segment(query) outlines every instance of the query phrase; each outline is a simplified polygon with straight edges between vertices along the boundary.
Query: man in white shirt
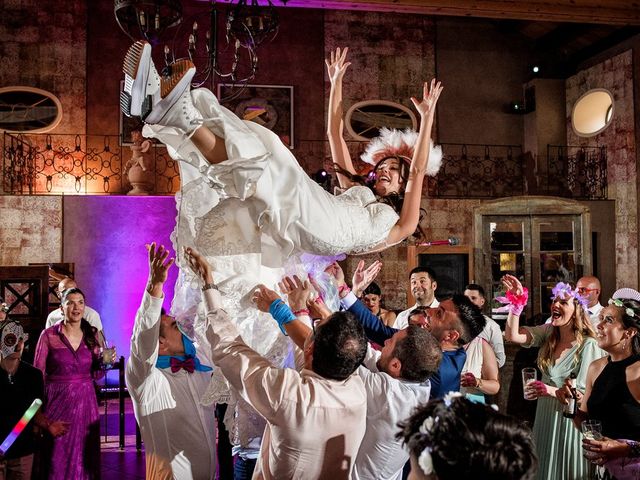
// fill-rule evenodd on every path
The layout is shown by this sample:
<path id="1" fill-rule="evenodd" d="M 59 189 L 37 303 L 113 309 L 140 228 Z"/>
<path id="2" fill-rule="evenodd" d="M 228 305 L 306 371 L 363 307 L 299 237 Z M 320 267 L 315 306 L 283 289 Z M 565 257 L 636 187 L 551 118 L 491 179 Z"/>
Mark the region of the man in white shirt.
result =
<path id="1" fill-rule="evenodd" d="M 429 400 L 430 385 L 428 378 L 436 372 L 442 359 L 442 353 L 438 342 L 427 330 L 411 326 L 397 332 L 386 341 L 381 351 L 377 351 L 368 346 L 366 357 L 358 372 L 364 383 L 367 395 L 367 422 L 366 431 L 359 450 L 351 478 L 355 480 L 393 480 L 402 478 L 403 467 L 409 459 L 408 451 L 395 439 L 399 422 L 409 417 L 417 406 Z M 290 320 L 282 326 L 293 342 L 301 349 L 312 331 L 308 324 L 310 320 L 307 305 L 311 289 L 308 281 L 302 282 L 296 277 L 286 277 L 281 284 L 282 291 L 287 294 L 290 308 L 298 314 L 289 313 Z M 256 295 L 256 304 L 262 311 L 269 311 L 269 305 L 280 298 L 275 292 L 260 285 L 260 290 Z M 331 312 L 324 308 L 323 315 L 326 319 Z"/>
<path id="2" fill-rule="evenodd" d="M 207 337 L 213 349 L 213 360 L 235 391 L 267 421 L 256 469 L 253 478 L 270 480 L 327 478 L 336 480 L 349 478 L 366 426 L 366 393 L 362 379 L 355 372 L 367 353 L 367 341 L 362 326 L 349 314 L 338 312 L 316 328 L 314 335 L 305 342 L 303 351 L 304 367 L 300 372 L 290 368 L 278 368 L 245 344 L 234 325 L 222 308 L 220 295 L 213 283 L 212 270 L 204 257 L 192 249 L 186 249 L 186 255 L 194 271 L 204 285 L 203 294 L 208 322 Z M 283 302 L 274 302 L 274 310 Z"/>
<path id="3" fill-rule="evenodd" d="M 85 307 L 84 318 L 88 321 L 91 326 L 95 327 L 98 331 L 101 343 L 104 344 L 104 336 L 103 327 L 99 313 L 87 305 Z M 62 310 L 62 306 L 50 312 L 47 318 L 45 328 L 48 328 L 62 321 L 64 317 Z M 78 288 L 77 283 L 71 277 L 64 277 L 59 283 L 57 289 L 56 294 L 59 298 L 65 290 L 72 288 Z"/>
<path id="4" fill-rule="evenodd" d="M 149 278 L 140 308 L 137 312 L 131 340 L 130 356 L 127 362 L 125 376 L 127 387 L 133 401 L 135 415 L 140 427 L 145 447 L 146 467 L 146 478 L 150 480 L 164 479 L 214 480 L 216 471 L 216 424 L 213 405 L 204 406 L 199 402 L 208 387 L 211 376 L 211 351 L 204 333 L 205 322 L 195 322 L 194 329 L 197 344 L 183 334 L 174 318 L 162 314 L 163 288 L 172 259 L 167 261 L 168 253 L 161 244 L 157 249 L 152 243 L 149 247 Z"/>
<path id="5" fill-rule="evenodd" d="M 577 281 L 576 288 L 580 295 L 587 299 L 588 305 L 587 313 L 589 316 L 593 327 L 595 330 L 600 320 L 599 316 L 603 306 L 599 303 L 599 299 L 601 292 L 601 285 L 599 279 L 594 276 L 583 276 Z"/>
<path id="6" fill-rule="evenodd" d="M 498 367 L 502 367 L 506 359 L 503 335 L 500 327 L 497 322 L 485 315 L 486 324 L 483 330 L 478 336 L 488 342 L 491 346 L 495 354 L 498 363 Z M 477 284 L 468 284 L 465 288 L 464 295 L 474 304 L 482 310 L 486 301 L 484 288 Z"/>
<path id="7" fill-rule="evenodd" d="M 399 313 L 393 326 L 395 329 L 402 329 L 407 327 L 409 314 L 416 308 L 420 306 L 428 308 L 437 308 L 439 303 L 435 296 L 435 292 L 437 288 L 437 283 L 435 273 L 431 268 L 419 266 L 413 269 L 410 273 L 410 287 L 413 295 L 416 300 L 415 305 Z"/>

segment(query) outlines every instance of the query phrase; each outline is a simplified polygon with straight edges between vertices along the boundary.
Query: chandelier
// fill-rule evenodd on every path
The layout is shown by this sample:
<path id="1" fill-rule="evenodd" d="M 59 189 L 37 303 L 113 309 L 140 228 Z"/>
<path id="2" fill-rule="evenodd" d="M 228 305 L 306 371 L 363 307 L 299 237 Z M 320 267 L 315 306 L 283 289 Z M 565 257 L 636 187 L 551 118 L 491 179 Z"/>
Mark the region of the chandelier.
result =
<path id="1" fill-rule="evenodd" d="M 114 0 L 114 14 L 119 27 L 134 41 L 143 38 L 153 44 L 159 43 L 165 34 L 166 30 L 181 23 L 182 19 L 182 5 L 180 0 Z"/>
<path id="2" fill-rule="evenodd" d="M 141 36 L 153 44 L 164 43 L 164 59 L 167 68 L 178 59 L 189 58 L 197 68 L 193 83 L 195 87 L 207 83 L 211 88 L 216 80 L 242 87 L 255 77 L 258 66 L 257 47 L 274 39 L 278 32 L 279 24 L 279 15 L 271 0 L 261 1 L 265 5 L 260 5 L 257 0 L 233 0 L 225 6 L 226 16 L 224 31 L 224 41 L 220 41 L 218 32 L 219 2 L 210 0 L 208 8 L 185 19 L 180 0 L 115 0 L 114 11 L 120 28 L 134 40 Z M 167 42 L 167 28 L 176 27 L 172 42 Z M 287 0 L 280 0 L 281 4 L 286 5 Z M 236 89 L 236 95 L 241 92 Z"/>

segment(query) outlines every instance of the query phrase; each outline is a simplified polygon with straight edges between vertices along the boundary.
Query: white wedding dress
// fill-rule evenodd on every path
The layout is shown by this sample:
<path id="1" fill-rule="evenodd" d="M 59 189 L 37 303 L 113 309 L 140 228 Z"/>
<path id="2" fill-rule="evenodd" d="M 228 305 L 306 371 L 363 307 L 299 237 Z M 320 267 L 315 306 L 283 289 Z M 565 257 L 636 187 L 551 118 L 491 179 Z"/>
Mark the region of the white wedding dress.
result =
<path id="1" fill-rule="evenodd" d="M 180 164 L 181 190 L 176 197 L 178 214 L 172 239 L 180 272 L 174 294 L 172 314 L 188 327 L 197 311 L 201 296 L 194 277 L 179 252 L 186 246 L 193 246 L 202 253 L 213 266 L 215 280 L 223 294 L 226 311 L 234 318 L 244 341 L 277 365 L 283 365 L 290 352 L 289 344 L 269 315 L 261 314 L 250 301 L 251 293 L 260 282 L 273 289 L 284 274 L 313 274 L 315 279 L 322 281 L 324 268 L 342 254 L 362 253 L 387 247 L 386 238 L 399 217 L 390 206 L 378 202 L 370 189 L 362 186 L 352 187 L 338 197 L 328 193 L 306 174 L 290 151 L 274 133 L 253 122 L 243 121 L 219 104 L 215 96 L 206 88 L 191 91 L 194 104 L 205 120 L 205 126 L 224 139 L 229 159 L 217 165 L 210 166 L 181 129 L 146 124 L 143 131 L 144 137 L 157 138 L 167 146 L 169 154 Z M 215 375 L 205 402 L 230 400 L 219 376 Z M 250 425 L 233 425 L 241 441 L 245 441 L 255 433 L 250 431 Z M 325 277 L 325 287 L 331 291 L 332 286 Z M 235 403 L 231 392 L 231 403 Z"/>

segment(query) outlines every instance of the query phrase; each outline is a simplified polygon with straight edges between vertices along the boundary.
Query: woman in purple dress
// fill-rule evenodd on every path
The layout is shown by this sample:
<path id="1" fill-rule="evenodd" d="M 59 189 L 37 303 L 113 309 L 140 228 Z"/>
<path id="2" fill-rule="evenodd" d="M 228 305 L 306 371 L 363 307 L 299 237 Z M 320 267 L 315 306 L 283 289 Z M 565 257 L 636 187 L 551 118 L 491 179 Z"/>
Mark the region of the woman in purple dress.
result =
<path id="1" fill-rule="evenodd" d="M 34 363 L 36 367 L 43 371 L 45 379 L 45 403 L 44 412 L 49 419 L 69 422 L 69 429 L 67 435 L 54 439 L 48 458 L 48 479 L 72 480 L 97 479 L 100 475 L 99 415 L 93 380 L 101 375 L 100 362 L 100 346 L 97 340 L 97 332 L 83 317 L 85 307 L 84 294 L 77 287 L 64 291 L 61 304 L 64 315 L 63 321 L 43 331 L 37 344 Z"/>

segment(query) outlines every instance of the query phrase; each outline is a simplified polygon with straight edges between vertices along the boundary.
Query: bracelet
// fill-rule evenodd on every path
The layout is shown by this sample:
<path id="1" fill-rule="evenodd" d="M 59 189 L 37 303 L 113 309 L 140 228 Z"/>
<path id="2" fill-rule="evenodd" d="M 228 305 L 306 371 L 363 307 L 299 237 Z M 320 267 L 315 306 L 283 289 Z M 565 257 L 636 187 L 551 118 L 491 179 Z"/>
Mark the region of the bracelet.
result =
<path id="1" fill-rule="evenodd" d="M 297 319 L 289 307 L 282 300 L 278 298 L 272 302 L 269 308 L 269 312 L 278 324 L 282 332 L 286 336 L 287 334 L 284 325 L 293 321 Z"/>
<path id="2" fill-rule="evenodd" d="M 339 286 L 338 289 L 339 296 L 342 298 L 352 291 L 346 283 Z M 343 294 L 344 292 L 344 296 Z"/>
<path id="3" fill-rule="evenodd" d="M 476 380 L 476 389 L 480 390 L 482 386 L 482 379 L 478 377 Z"/>
<path id="4" fill-rule="evenodd" d="M 211 283 L 207 283 L 203 285 L 201 289 L 203 292 L 207 290 L 211 289 L 219 291 L 219 290 L 218 286 L 214 283 L 213 282 Z"/>
<path id="5" fill-rule="evenodd" d="M 293 311 L 293 313 L 296 317 L 299 316 L 306 315 L 304 316 L 309 316 L 310 313 L 308 309 L 304 308 L 299 310 Z"/>

